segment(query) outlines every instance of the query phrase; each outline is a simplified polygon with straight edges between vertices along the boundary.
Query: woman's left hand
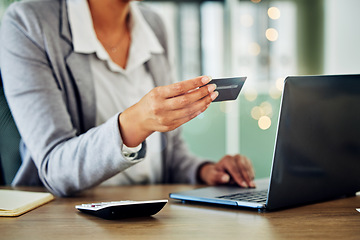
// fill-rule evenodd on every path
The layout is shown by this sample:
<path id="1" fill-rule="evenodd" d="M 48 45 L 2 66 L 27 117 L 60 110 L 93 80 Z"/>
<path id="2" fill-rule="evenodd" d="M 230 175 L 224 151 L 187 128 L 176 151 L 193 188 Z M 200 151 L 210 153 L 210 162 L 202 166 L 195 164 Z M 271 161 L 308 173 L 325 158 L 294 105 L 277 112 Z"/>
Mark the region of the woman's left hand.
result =
<path id="1" fill-rule="evenodd" d="M 235 183 L 242 187 L 255 187 L 254 178 L 255 176 L 253 167 L 250 160 L 246 157 L 238 154 L 233 156 L 229 155 L 225 155 L 219 162 L 215 163 L 208 163 L 202 166 L 199 172 L 199 176 L 202 181 L 209 185 L 230 184 Z"/>

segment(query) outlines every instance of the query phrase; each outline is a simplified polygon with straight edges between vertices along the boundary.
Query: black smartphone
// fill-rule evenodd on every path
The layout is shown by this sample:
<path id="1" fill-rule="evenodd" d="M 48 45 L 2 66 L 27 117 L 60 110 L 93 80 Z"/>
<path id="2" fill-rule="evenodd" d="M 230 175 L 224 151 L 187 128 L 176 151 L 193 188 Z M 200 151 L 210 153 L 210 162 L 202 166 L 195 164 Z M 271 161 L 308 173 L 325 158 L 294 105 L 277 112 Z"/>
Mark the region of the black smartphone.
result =
<path id="1" fill-rule="evenodd" d="M 247 77 L 231 77 L 229 78 L 221 78 L 213 79 L 207 84 L 216 84 L 216 87 L 217 86 L 215 91 L 218 91 L 219 93 L 218 97 L 212 102 L 228 101 L 231 100 L 236 100 L 240 92 L 240 91 L 244 84 Z"/>

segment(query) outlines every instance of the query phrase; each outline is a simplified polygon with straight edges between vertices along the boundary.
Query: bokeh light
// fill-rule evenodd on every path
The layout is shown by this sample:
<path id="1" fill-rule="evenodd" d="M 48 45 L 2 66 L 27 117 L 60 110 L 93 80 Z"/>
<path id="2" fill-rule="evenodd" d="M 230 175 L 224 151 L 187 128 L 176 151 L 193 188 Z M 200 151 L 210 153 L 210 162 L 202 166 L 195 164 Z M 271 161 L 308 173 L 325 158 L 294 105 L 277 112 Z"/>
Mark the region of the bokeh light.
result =
<path id="1" fill-rule="evenodd" d="M 281 92 L 277 87 L 273 86 L 269 89 L 269 94 L 271 98 L 276 99 L 280 98 L 282 94 L 282 90 Z"/>
<path id="2" fill-rule="evenodd" d="M 262 116 L 258 121 L 258 127 L 259 125 L 260 129 L 265 130 L 269 128 L 270 128 L 271 124 L 271 120 L 270 117 L 266 116 Z"/>
<path id="3" fill-rule="evenodd" d="M 244 95 L 245 99 L 251 102 L 255 100 L 256 100 L 257 96 L 258 96 L 258 94 L 256 90 L 257 89 L 252 88 L 248 88 L 244 91 Z"/>
<path id="4" fill-rule="evenodd" d="M 271 118 L 273 115 L 273 110 L 272 106 L 269 102 L 265 101 L 258 106 L 253 107 L 251 110 L 251 116 L 253 119 L 258 121 L 258 125 L 260 129 L 264 130 L 268 129 L 271 125 Z"/>
<path id="5" fill-rule="evenodd" d="M 254 56 L 256 56 L 260 54 L 261 50 L 261 48 L 259 44 L 255 42 L 251 42 L 253 43 L 250 43 L 249 48 L 249 53 Z"/>
<path id="6" fill-rule="evenodd" d="M 272 107 L 272 106 L 269 102 L 265 101 L 266 102 L 262 102 L 260 105 L 261 108 L 263 109 L 264 115 L 271 117 L 272 117 L 273 112 Z"/>
<path id="7" fill-rule="evenodd" d="M 256 107 L 253 107 L 251 111 L 251 115 L 253 119 L 258 120 L 264 115 L 264 112 L 262 108 L 258 106 L 254 106 Z"/>
<path id="8" fill-rule="evenodd" d="M 280 10 L 276 7 L 270 7 L 268 10 L 268 14 L 269 18 L 270 18 L 274 20 L 279 19 L 281 14 L 280 15 Z"/>
<path id="9" fill-rule="evenodd" d="M 275 41 L 277 40 L 279 35 L 277 30 L 273 28 L 268 28 L 270 29 L 267 29 L 265 34 L 267 39 L 270 41 Z"/>

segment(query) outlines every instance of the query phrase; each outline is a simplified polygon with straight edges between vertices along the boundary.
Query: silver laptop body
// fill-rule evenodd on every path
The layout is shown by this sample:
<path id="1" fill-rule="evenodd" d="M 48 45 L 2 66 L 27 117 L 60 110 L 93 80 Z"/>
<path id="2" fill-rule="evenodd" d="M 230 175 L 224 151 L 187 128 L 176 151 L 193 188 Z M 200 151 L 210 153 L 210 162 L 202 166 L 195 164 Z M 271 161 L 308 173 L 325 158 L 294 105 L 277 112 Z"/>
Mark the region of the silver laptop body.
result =
<path id="1" fill-rule="evenodd" d="M 270 210 L 285 208 L 328 200 L 353 195 L 360 190 L 360 75 L 321 75 L 319 76 L 296 76 L 286 78 L 283 91 L 276 139 L 270 178 L 256 180 L 256 189 L 247 189 L 234 186 L 222 186 L 206 187 L 182 192 L 170 193 L 170 198 L 186 201 L 191 201 Z M 257 197 L 257 192 L 262 193 L 262 197 Z"/>

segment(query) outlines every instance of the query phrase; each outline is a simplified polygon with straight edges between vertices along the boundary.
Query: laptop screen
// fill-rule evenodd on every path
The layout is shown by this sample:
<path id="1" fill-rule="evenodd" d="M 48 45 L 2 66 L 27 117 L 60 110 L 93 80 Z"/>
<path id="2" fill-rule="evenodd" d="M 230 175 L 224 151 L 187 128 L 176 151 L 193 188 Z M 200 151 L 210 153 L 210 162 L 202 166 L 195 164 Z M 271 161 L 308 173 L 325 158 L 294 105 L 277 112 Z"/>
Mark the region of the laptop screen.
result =
<path id="1" fill-rule="evenodd" d="M 281 110 L 278 126 L 278 133 L 275 147 L 269 196 L 267 205 L 269 209 L 290 205 L 315 202 L 352 194 L 360 190 L 360 75 L 339 75 L 335 76 L 306 76 L 288 77 L 285 81 Z"/>

